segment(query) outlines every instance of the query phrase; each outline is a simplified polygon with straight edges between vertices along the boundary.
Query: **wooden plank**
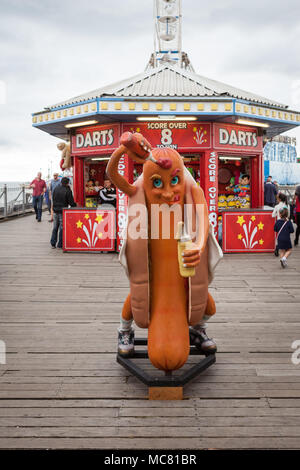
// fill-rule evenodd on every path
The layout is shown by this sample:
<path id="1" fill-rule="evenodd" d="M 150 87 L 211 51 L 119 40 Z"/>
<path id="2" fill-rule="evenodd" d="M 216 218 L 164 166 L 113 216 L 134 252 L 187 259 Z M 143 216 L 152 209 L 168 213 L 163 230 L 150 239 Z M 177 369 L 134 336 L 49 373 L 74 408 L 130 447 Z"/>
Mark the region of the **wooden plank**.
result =
<path id="1" fill-rule="evenodd" d="M 296 426 L 286 427 L 284 426 L 276 428 L 272 426 L 257 427 L 253 426 L 235 427 L 237 426 L 223 427 L 206 427 L 201 428 L 197 427 L 148 427 L 144 426 L 140 427 L 121 427 L 115 428 L 95 425 L 91 427 L 87 426 L 79 427 L 18 427 L 20 428 L 12 427 L 0 428 L 0 438 L 15 438 L 17 439 L 26 437 L 30 438 L 53 437 L 60 438 L 71 437 L 75 438 L 90 437 L 106 437 L 135 438 L 159 436 L 162 438 L 175 438 L 180 439 L 186 437 L 192 438 L 196 436 L 199 438 L 218 437 L 226 438 L 227 437 L 242 437 L 246 438 L 271 437 L 276 438 L 280 437 L 291 438 L 300 438 L 300 427 Z"/>
<path id="2" fill-rule="evenodd" d="M 122 409 L 129 409 L 139 407 L 143 409 L 163 408 L 161 409 L 173 408 L 175 404 L 167 402 L 149 401 L 145 396 L 145 400 L 135 399 L 130 400 L 124 399 L 65 399 L 67 398 L 59 399 L 40 400 L 38 399 L 20 399 L 16 400 L 8 399 L 4 399 L 0 400 L 0 408 L 16 408 L 20 407 L 25 408 L 79 408 L 83 407 L 88 408 L 119 407 Z M 184 408 L 203 409 L 210 408 L 214 409 L 231 407 L 232 408 L 269 408 L 269 401 L 265 398 L 238 400 L 240 399 L 210 399 L 190 398 L 176 403 L 176 408 Z M 300 400 L 295 399 L 291 402 L 296 404 L 299 400 L 300 407 Z"/>
<path id="3" fill-rule="evenodd" d="M 151 450 L 156 449 L 185 449 L 189 450 L 214 449 L 293 449 L 299 449 L 299 438 L 269 437 L 252 437 L 246 438 L 242 437 L 226 438 L 220 437 L 204 438 L 182 438 L 178 439 L 161 437 L 157 438 L 143 438 L 135 437 L 135 439 L 118 437 L 114 439 L 110 438 L 96 438 L 92 437 L 84 438 L 43 438 L 39 437 L 34 439 L 31 437 L 27 438 L 21 437 L 17 440 L 14 438 L 0 438 L 0 448 L 11 449 L 19 448 L 24 449 L 92 449 L 147 449 Z"/>
<path id="4" fill-rule="evenodd" d="M 219 407 L 215 409 L 211 407 L 202 408 L 186 407 L 188 406 L 178 407 L 177 404 L 170 407 L 163 408 L 160 402 L 159 406 L 150 408 L 145 406 L 136 408 L 124 408 L 115 406 L 107 407 L 65 407 L 50 407 L 44 408 L 40 406 L 31 408 L 25 407 L 14 407 L 0 408 L 1 426 L 4 422 L 2 418 L 13 418 L 17 420 L 19 424 L 25 420 L 20 418 L 55 418 L 82 418 L 127 417 L 138 417 L 142 418 L 146 417 L 157 418 L 155 417 L 166 418 L 187 418 L 191 417 L 195 419 L 198 417 L 203 418 L 206 426 L 206 417 L 218 418 L 218 422 L 222 422 L 222 417 L 237 417 L 245 419 L 259 417 L 274 417 L 283 418 L 286 425 L 293 424 L 293 417 L 300 418 L 300 407 L 292 408 L 286 408 L 278 407 L 274 408 L 236 407 L 232 408 L 228 407 L 224 408 Z M 268 424 L 263 419 L 262 424 Z M 44 420 L 39 423 L 44 425 Z M 211 421 L 213 425 L 215 421 Z"/>
<path id="5" fill-rule="evenodd" d="M 270 428 L 277 433 L 281 433 L 281 428 L 293 428 L 293 432 L 299 432 L 300 424 L 300 416 L 222 416 L 166 416 L 162 417 L 158 416 L 131 416 L 119 417 L 111 413 L 109 416 L 54 416 L 49 417 L 41 416 L 38 417 L 18 416 L 1 417 L 0 423 L 0 429 L 3 435 L 5 430 L 1 428 L 14 427 L 38 428 L 51 427 L 59 428 L 64 427 L 81 427 L 136 428 L 140 428 L 140 435 L 142 436 L 144 431 L 141 428 L 174 428 L 181 428 L 175 432 L 180 433 L 180 429 L 193 427 L 198 430 L 204 430 L 207 428 L 227 428 L 230 432 L 230 427 L 241 428 L 249 427 L 260 428 Z M 169 400 L 177 400 L 177 398 L 172 398 Z"/>

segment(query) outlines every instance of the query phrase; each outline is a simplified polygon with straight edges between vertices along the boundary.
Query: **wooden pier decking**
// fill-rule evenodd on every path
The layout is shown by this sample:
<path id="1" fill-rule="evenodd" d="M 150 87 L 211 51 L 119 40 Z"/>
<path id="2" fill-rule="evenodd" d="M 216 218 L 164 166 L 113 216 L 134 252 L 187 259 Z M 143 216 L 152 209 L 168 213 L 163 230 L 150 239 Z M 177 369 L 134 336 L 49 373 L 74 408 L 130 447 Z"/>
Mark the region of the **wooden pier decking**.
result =
<path id="1" fill-rule="evenodd" d="M 218 343 L 217 363 L 184 388 L 184 401 L 147 401 L 147 388 L 116 363 L 116 330 L 123 301 L 128 291 L 128 283 L 115 254 L 63 254 L 61 250 L 52 250 L 49 243 L 51 226 L 45 213 L 41 224 L 37 223 L 32 215 L 0 224 L 0 339 L 7 343 L 7 364 L 0 364 L 0 448 L 76 448 L 153 449 L 300 448 L 300 366 L 292 363 L 292 342 L 300 339 L 300 247 L 294 250 L 286 270 L 280 268 L 278 259 L 271 255 L 226 255 L 219 267 L 211 291 L 217 302 L 217 312 L 207 331 Z M 137 336 L 146 336 L 146 331 L 139 330 Z"/>

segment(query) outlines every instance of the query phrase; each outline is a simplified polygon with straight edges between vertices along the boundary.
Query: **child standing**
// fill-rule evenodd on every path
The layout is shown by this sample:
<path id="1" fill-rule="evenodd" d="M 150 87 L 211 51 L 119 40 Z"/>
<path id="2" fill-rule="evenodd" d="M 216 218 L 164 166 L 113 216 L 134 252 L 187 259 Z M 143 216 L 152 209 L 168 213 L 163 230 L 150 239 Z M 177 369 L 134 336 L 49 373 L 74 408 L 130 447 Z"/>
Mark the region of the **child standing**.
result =
<path id="1" fill-rule="evenodd" d="M 280 209 L 284 208 L 285 206 L 288 210 L 288 217 L 290 217 L 290 211 L 288 206 L 287 197 L 285 194 L 280 192 L 276 197 L 278 203 L 275 207 L 273 211 L 272 216 L 274 218 L 276 218 L 276 220 L 280 220 Z M 277 243 L 276 244 L 275 250 L 274 252 L 275 256 L 279 257 L 279 251 Z"/>
<path id="2" fill-rule="evenodd" d="M 278 202 L 276 206 L 274 208 L 272 215 L 273 218 L 276 218 L 276 220 L 280 220 L 280 209 L 285 208 L 287 208 L 288 212 L 288 219 L 290 215 L 290 211 L 288 205 L 287 196 L 283 193 L 280 192 L 276 197 Z"/>
<path id="3" fill-rule="evenodd" d="M 292 248 L 292 242 L 291 244 L 290 234 L 294 232 L 294 228 L 292 222 L 288 218 L 288 211 L 287 207 L 282 207 L 279 211 L 280 219 L 275 222 L 274 231 L 278 233 L 277 238 L 277 244 L 279 251 L 280 258 L 280 262 L 282 267 L 283 268 L 287 267 L 287 258 L 290 256 Z"/>

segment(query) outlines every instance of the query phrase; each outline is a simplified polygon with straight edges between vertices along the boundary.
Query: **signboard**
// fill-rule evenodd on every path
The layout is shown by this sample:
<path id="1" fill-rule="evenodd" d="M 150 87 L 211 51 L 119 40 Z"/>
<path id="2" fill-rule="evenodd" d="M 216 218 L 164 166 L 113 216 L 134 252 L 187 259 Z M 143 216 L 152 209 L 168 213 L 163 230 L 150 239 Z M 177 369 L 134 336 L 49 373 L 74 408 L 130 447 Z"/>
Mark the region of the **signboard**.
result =
<path id="1" fill-rule="evenodd" d="M 258 132 L 255 127 L 230 125 L 221 123 L 222 124 L 216 123 L 213 126 L 213 146 L 215 149 L 228 150 L 237 150 L 262 151 L 262 137 L 258 136 Z"/>
<path id="2" fill-rule="evenodd" d="M 77 128 L 71 139 L 71 151 L 72 155 L 94 155 L 107 151 L 111 152 L 119 146 L 120 130 L 119 124 L 113 124 L 109 125 L 105 125 Z"/>
<path id="3" fill-rule="evenodd" d="M 222 246 L 224 253 L 263 252 L 273 252 L 275 248 L 274 219 L 272 217 L 272 211 L 233 211 L 223 213 L 223 246 Z"/>
<path id="4" fill-rule="evenodd" d="M 115 251 L 115 210 L 85 209 L 70 208 L 70 209 L 63 209 L 63 251 L 93 251 L 97 252 L 102 251 Z"/>
<path id="5" fill-rule="evenodd" d="M 205 152 L 204 157 L 204 169 L 205 174 L 204 179 L 205 183 L 204 188 L 205 197 L 207 202 L 209 217 L 211 223 L 213 227 L 215 236 L 217 237 L 218 215 L 218 157 L 216 152 L 213 151 L 209 152 Z"/>
<path id="6" fill-rule="evenodd" d="M 166 147 L 172 148 L 178 151 L 192 151 L 196 149 L 206 149 L 211 147 L 211 125 L 207 123 L 194 123 L 183 121 L 150 121 L 145 123 L 133 124 L 124 124 L 122 132 L 130 131 L 131 132 L 139 132 L 150 142 L 153 147 L 163 148 Z"/>
<path id="7" fill-rule="evenodd" d="M 118 188 L 116 188 L 117 202 L 117 238 L 117 250 L 119 253 L 123 243 L 123 230 L 125 229 L 127 222 L 127 217 L 128 197 L 125 193 Z M 120 159 L 118 165 L 118 172 L 128 181 L 132 184 L 133 176 L 133 162 L 128 157 L 125 153 Z"/>

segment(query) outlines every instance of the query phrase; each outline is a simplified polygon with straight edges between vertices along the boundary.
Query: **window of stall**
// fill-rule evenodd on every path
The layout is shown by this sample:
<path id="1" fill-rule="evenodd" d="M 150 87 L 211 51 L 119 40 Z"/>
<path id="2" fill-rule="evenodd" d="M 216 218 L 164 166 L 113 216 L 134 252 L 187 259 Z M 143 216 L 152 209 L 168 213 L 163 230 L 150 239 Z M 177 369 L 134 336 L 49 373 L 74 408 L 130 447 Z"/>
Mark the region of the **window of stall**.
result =
<path id="1" fill-rule="evenodd" d="M 252 207 L 251 194 L 251 157 L 242 155 L 224 155 L 218 154 L 218 207 L 219 211 L 231 209 L 246 209 Z"/>
<path id="2" fill-rule="evenodd" d="M 186 167 L 192 176 L 199 186 L 200 186 L 200 162 L 201 154 L 195 153 L 197 154 L 183 154 L 183 159 L 185 167 Z"/>
<path id="3" fill-rule="evenodd" d="M 106 178 L 106 174 L 105 172 L 107 163 L 110 157 L 108 156 L 103 156 L 99 157 L 95 156 L 90 158 L 85 158 L 84 165 L 84 187 L 85 203 L 85 207 L 98 207 L 100 201 L 99 192 L 103 189 L 104 185 L 104 181 Z"/>

